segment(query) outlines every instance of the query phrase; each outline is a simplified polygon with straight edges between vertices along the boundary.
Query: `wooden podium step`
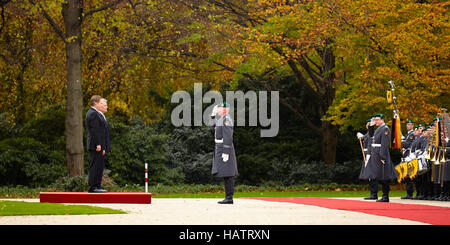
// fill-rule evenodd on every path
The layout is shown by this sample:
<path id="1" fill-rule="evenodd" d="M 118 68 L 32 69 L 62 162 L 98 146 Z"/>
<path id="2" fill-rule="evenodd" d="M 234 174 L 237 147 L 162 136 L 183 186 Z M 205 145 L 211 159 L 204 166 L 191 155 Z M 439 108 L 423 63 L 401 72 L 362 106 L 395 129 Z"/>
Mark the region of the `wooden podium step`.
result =
<path id="1" fill-rule="evenodd" d="M 151 193 L 139 192 L 115 192 L 99 193 L 77 192 L 40 192 L 40 202 L 53 203 L 122 203 L 145 204 L 151 204 Z"/>

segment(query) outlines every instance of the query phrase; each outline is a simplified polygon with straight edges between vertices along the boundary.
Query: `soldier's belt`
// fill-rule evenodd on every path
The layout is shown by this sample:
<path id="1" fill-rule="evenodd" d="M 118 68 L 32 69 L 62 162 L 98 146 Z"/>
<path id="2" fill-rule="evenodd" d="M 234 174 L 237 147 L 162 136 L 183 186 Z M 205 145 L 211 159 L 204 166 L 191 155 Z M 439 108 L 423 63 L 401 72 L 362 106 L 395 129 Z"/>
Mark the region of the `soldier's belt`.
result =
<path id="1" fill-rule="evenodd" d="M 215 139 L 215 143 L 223 143 L 223 139 L 218 140 L 220 139 Z"/>
<path id="2" fill-rule="evenodd" d="M 370 146 L 375 147 L 381 147 L 381 144 L 373 144 Z"/>

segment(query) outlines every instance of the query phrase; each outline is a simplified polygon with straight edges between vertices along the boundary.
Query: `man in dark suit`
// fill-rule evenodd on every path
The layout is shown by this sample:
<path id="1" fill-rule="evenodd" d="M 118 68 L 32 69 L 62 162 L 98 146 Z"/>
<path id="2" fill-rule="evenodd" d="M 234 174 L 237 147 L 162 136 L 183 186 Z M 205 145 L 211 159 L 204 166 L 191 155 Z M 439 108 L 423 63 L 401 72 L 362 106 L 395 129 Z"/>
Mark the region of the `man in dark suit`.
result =
<path id="1" fill-rule="evenodd" d="M 88 180 L 89 188 L 88 192 L 102 193 L 107 192 L 101 186 L 104 164 L 105 155 L 110 152 L 110 144 L 109 129 L 107 121 L 104 115 L 107 111 L 107 100 L 97 95 L 93 95 L 90 101 L 91 108 L 88 111 L 86 115 L 86 126 L 88 130 L 87 143 L 87 148 L 90 154 L 89 169 L 89 175 Z"/>

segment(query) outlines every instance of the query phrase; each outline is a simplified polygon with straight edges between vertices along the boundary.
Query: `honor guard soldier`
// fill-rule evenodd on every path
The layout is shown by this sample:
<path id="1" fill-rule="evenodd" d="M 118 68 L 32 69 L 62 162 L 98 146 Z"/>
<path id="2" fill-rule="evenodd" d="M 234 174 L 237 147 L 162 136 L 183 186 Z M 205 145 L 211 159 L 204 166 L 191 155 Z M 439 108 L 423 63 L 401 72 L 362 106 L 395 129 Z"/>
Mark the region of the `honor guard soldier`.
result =
<path id="1" fill-rule="evenodd" d="M 443 163 L 442 190 L 442 197 L 439 201 L 450 201 L 450 140 L 449 142 L 450 134 L 450 118 L 448 113 L 444 112 L 442 125 L 443 125 L 442 129 L 443 135 L 443 141 L 442 141 L 444 153 L 443 156 Z"/>
<path id="2" fill-rule="evenodd" d="M 419 125 L 414 128 L 414 135 L 415 139 L 414 140 L 411 144 L 409 148 L 409 155 L 406 157 L 410 160 L 412 160 L 417 159 L 416 152 L 416 147 L 417 149 L 421 148 L 421 146 L 423 138 L 422 133 L 422 128 L 424 128 L 419 126 L 421 125 Z M 413 182 L 415 186 L 416 190 L 416 196 L 411 198 L 412 199 L 418 199 L 423 197 L 422 179 L 423 177 L 422 175 L 418 175 L 414 178 Z M 408 193 L 408 188 L 407 191 Z M 405 199 L 407 198 L 402 198 Z"/>
<path id="3" fill-rule="evenodd" d="M 364 198 L 366 200 L 377 200 L 378 198 L 377 194 L 378 192 L 378 183 L 375 179 L 371 179 L 367 177 L 367 176 L 371 175 L 369 174 L 370 168 L 366 168 L 369 160 L 371 156 L 371 148 L 372 138 L 374 134 L 375 128 L 374 130 L 375 122 L 373 118 L 372 119 L 368 119 L 366 122 L 366 128 L 368 131 L 364 135 L 358 131 L 357 135 L 357 139 L 362 140 L 363 154 L 363 160 L 362 167 L 361 169 L 359 178 L 362 179 L 368 179 L 369 183 L 369 188 L 370 194 L 369 196 Z"/>
<path id="4" fill-rule="evenodd" d="M 434 168 L 433 164 L 430 159 L 429 161 L 428 159 L 428 169 L 432 169 L 424 173 L 423 176 L 423 184 L 422 182 L 424 192 L 424 196 L 421 200 L 432 200 L 433 196 L 433 185 L 432 178 L 433 170 L 432 170 Z M 423 152 L 426 150 L 428 141 L 427 140 L 428 137 L 433 138 L 433 134 L 435 134 L 434 127 L 435 126 L 431 125 L 426 127 L 425 128 L 422 133 L 421 150 Z M 433 145 L 433 141 L 432 140 L 431 145 Z"/>
<path id="5" fill-rule="evenodd" d="M 377 200 L 377 202 L 389 202 L 390 181 L 397 178 L 397 173 L 391 160 L 389 151 L 390 141 L 390 131 L 388 127 L 385 123 L 385 118 L 384 114 L 375 114 L 375 124 L 378 128 L 375 130 L 371 147 L 371 156 L 368 163 L 367 167 L 370 167 L 370 172 L 368 178 L 377 180 L 382 186 L 382 191 L 383 193 L 382 198 Z"/>
<path id="6" fill-rule="evenodd" d="M 443 181 L 442 188 L 442 197 L 439 201 L 450 201 L 450 148 L 448 134 L 447 137 L 443 140 L 447 141 L 445 143 L 446 145 L 444 153 L 444 161 L 442 181 Z"/>
<path id="7" fill-rule="evenodd" d="M 229 114 L 229 105 L 225 102 L 214 107 L 211 117 L 213 118 L 215 125 L 215 147 L 212 168 L 212 175 L 224 179 L 225 193 L 226 195 L 224 200 L 217 203 L 221 204 L 233 204 L 234 184 L 234 177 L 238 174 L 237 165 L 233 141 L 233 122 Z"/>
<path id="8" fill-rule="evenodd" d="M 439 130 L 438 131 L 439 135 L 436 135 L 436 131 L 435 131 L 434 135 L 440 139 L 440 143 L 438 147 L 437 146 L 435 152 L 436 158 L 434 162 L 432 162 L 434 169 L 434 173 L 432 173 L 432 178 L 433 188 L 432 195 L 430 199 L 431 200 L 440 200 L 442 195 L 441 191 L 442 187 L 441 183 L 443 180 L 444 161 L 442 161 L 441 154 L 443 154 L 442 141 L 443 137 L 442 130 L 443 129 L 442 125 L 442 117 L 436 117 L 433 121 L 434 126 L 435 130 Z M 441 122 L 438 126 L 437 121 Z"/>
<path id="9" fill-rule="evenodd" d="M 407 120 L 406 125 L 407 130 L 407 134 L 403 141 L 402 142 L 402 162 L 407 161 L 405 160 L 410 154 L 410 147 L 412 143 L 415 139 L 414 130 L 414 122 L 411 120 Z M 406 187 L 406 192 L 407 192 L 406 196 L 400 198 L 403 199 L 412 199 L 413 197 L 414 188 L 414 184 L 410 177 L 408 175 L 405 179 Z"/>
<path id="10" fill-rule="evenodd" d="M 415 138 L 414 133 L 414 121 L 410 120 L 407 120 L 406 125 L 407 133 L 406 137 L 402 141 L 402 157 L 405 158 L 409 155 L 409 153 L 410 147 Z"/>

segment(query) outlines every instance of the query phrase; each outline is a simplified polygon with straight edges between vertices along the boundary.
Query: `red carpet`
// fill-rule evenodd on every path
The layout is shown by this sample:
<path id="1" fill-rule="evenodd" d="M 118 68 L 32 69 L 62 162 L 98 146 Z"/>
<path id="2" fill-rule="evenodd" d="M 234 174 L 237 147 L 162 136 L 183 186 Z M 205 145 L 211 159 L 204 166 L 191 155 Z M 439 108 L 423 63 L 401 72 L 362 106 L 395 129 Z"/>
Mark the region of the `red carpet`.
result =
<path id="1" fill-rule="evenodd" d="M 151 204 L 151 193 L 137 192 L 117 192 L 99 193 L 77 192 L 40 192 L 40 202 L 55 203 L 123 203 L 146 204 Z"/>
<path id="2" fill-rule="evenodd" d="M 366 201 L 324 198 L 249 198 L 260 200 L 278 202 L 285 202 L 309 205 L 317 206 L 326 208 L 358 212 L 395 218 L 397 218 L 415 221 L 436 225 L 450 225 L 450 207 L 441 207 L 428 205 L 416 204 L 384 203 L 370 202 Z"/>

